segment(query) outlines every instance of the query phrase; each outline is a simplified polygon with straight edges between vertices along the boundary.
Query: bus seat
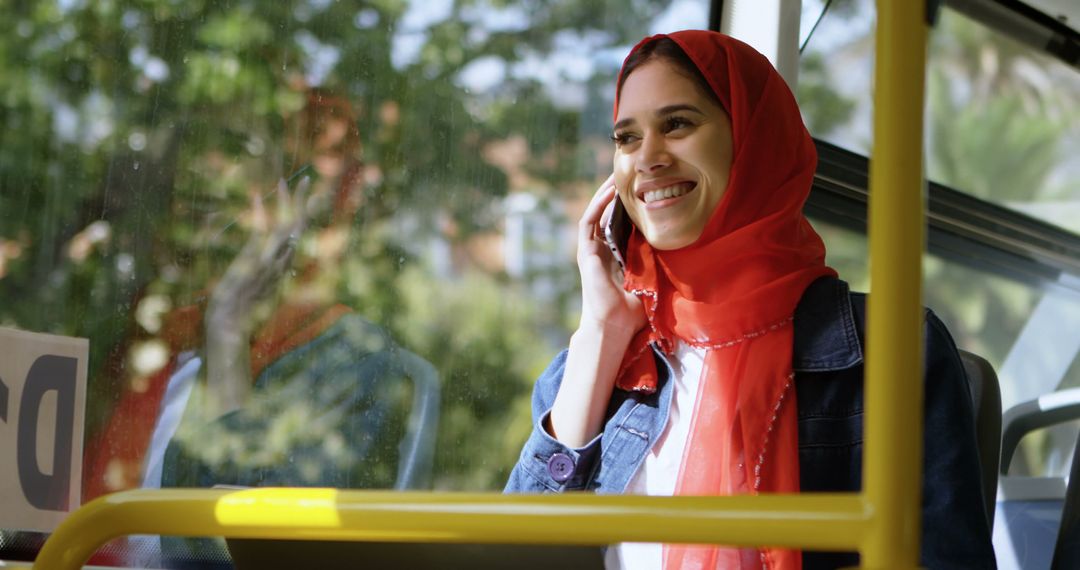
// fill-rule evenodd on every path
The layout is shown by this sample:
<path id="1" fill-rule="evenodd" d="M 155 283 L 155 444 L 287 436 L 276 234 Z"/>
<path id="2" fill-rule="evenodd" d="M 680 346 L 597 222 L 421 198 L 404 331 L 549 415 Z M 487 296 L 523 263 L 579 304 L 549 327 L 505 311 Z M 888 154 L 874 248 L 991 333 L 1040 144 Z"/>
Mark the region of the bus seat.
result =
<path id="1" fill-rule="evenodd" d="M 1034 400 L 1018 404 L 1006 410 L 1002 417 L 1001 460 L 998 485 L 997 511 L 993 533 L 993 541 L 999 569 L 1006 570 L 1046 569 L 1051 567 L 1059 530 L 1068 527 L 1073 535 L 1080 531 L 1078 498 L 1072 498 L 1071 523 L 1062 522 L 1067 489 L 1065 477 L 1056 475 L 1035 476 L 1025 473 L 1010 475 L 1009 471 L 1020 442 L 1027 433 L 1080 418 L 1080 388 L 1073 388 L 1044 395 Z M 1064 538 L 1058 549 L 1065 558 L 1070 543 L 1076 549 L 1076 536 L 1071 540 Z M 1071 477 L 1071 494 L 1080 495 L 1077 479 Z M 1057 568 L 1076 568 L 1080 566 L 1061 563 L 1053 566 Z M 1071 468 L 1074 475 L 1079 469 L 1074 458 Z"/>
<path id="2" fill-rule="evenodd" d="M 976 433 L 982 476 L 983 493 L 989 525 L 993 528 L 998 477 L 998 469 L 1001 445 L 1001 422 L 1002 418 L 1000 390 L 996 373 L 988 361 L 977 355 L 960 349 L 960 354 L 968 381 L 973 401 L 976 425 Z"/>
<path id="3" fill-rule="evenodd" d="M 1059 570 L 1080 568 L 1080 436 L 1074 449 L 1062 513 L 1051 570 Z"/>

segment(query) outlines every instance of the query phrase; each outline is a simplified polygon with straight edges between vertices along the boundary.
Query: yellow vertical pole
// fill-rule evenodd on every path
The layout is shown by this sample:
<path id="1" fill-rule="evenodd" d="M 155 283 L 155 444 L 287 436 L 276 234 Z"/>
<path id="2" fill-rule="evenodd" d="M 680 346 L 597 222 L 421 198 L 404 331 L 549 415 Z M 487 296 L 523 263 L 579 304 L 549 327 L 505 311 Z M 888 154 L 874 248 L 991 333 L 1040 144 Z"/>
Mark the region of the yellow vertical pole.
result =
<path id="1" fill-rule="evenodd" d="M 870 163 L 869 231 L 871 276 L 867 329 L 864 495 L 872 510 L 872 522 L 862 550 L 862 567 L 876 569 L 918 569 L 921 520 L 922 430 L 923 405 L 922 350 L 921 256 L 924 249 L 924 185 L 922 161 L 924 81 L 927 34 L 926 0 L 878 0 L 873 118 L 873 150 Z"/>

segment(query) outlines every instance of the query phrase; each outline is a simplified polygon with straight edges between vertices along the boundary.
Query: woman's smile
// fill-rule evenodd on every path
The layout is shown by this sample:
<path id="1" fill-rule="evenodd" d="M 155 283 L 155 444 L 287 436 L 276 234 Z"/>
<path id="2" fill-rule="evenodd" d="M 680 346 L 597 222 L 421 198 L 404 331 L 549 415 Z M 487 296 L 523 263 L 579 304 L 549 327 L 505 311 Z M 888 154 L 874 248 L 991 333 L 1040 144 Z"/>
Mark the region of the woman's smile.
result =
<path id="1" fill-rule="evenodd" d="M 692 182 L 679 182 L 660 187 L 656 187 L 652 185 L 643 189 L 639 189 L 637 193 L 638 198 L 646 204 L 646 208 L 651 210 L 663 208 L 676 204 L 685 196 L 691 192 L 696 188 L 696 184 Z"/>

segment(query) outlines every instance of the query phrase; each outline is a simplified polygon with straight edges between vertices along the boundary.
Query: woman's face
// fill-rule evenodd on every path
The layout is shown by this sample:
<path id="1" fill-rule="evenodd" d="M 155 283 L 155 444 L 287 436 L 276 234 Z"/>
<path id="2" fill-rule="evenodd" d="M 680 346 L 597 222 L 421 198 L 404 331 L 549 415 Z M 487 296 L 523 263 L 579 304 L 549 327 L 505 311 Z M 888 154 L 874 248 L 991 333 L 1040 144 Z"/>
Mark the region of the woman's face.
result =
<path id="1" fill-rule="evenodd" d="M 615 145 L 614 172 L 618 194 L 633 222 L 652 246 L 660 250 L 678 249 L 694 243 L 700 236 L 727 188 L 733 154 L 733 144 L 730 119 L 722 107 L 700 91 L 697 85 L 665 59 L 652 59 L 634 70 L 623 83 L 614 130 Z"/>

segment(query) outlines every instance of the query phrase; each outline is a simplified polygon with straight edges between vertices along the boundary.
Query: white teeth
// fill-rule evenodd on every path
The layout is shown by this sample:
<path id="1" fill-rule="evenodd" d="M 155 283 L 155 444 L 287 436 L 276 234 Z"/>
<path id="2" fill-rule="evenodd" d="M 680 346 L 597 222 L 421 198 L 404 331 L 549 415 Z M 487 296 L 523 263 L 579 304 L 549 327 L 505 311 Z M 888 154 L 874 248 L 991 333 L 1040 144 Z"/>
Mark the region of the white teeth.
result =
<path id="1" fill-rule="evenodd" d="M 689 183 L 681 183 L 676 185 L 650 191 L 644 193 L 643 198 L 645 203 L 649 203 L 665 199 L 681 196 L 686 194 L 693 188 L 693 184 Z"/>

